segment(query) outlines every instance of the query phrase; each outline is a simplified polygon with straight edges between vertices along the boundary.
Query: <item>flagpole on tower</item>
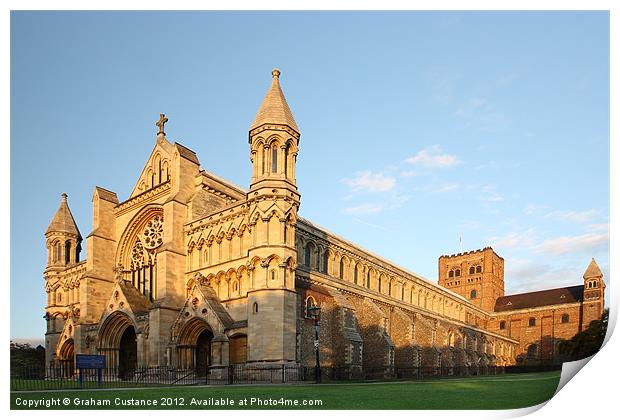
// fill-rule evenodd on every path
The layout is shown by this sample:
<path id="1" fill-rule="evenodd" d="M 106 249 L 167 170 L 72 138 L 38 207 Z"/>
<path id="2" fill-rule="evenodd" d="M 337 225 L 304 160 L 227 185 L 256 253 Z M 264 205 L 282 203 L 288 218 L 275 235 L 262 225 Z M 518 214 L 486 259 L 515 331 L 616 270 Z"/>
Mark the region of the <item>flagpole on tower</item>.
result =
<path id="1" fill-rule="evenodd" d="M 459 237 L 460 253 L 464 252 L 463 251 L 463 247 L 462 235 L 462 233 Z"/>

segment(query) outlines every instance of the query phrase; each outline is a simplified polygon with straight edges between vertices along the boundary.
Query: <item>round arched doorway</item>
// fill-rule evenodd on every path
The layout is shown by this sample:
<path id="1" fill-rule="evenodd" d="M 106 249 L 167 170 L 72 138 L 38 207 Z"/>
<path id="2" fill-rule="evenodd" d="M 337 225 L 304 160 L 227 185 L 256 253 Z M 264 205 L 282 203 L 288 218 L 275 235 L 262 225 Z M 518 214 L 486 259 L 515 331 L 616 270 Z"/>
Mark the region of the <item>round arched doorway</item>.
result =
<path id="1" fill-rule="evenodd" d="M 131 379 L 135 373 L 137 365 L 137 339 L 134 327 L 129 325 L 122 334 L 119 345 L 119 377 L 122 379 Z"/>

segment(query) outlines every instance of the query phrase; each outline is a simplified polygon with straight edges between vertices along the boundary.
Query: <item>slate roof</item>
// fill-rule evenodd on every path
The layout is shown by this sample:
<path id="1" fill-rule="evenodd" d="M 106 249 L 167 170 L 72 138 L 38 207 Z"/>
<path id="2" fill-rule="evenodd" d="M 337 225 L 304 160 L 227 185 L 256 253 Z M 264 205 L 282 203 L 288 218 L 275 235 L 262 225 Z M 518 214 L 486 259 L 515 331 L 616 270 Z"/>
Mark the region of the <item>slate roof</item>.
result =
<path id="1" fill-rule="evenodd" d="M 280 70 L 274 69 L 272 73 L 273 78 L 272 83 L 256 115 L 255 119 L 250 128 L 250 131 L 264 124 L 268 124 L 287 125 L 298 133 L 300 133 L 291 111 L 288 105 L 279 83 Z"/>
<path id="2" fill-rule="evenodd" d="M 584 285 L 574 286 L 512 295 L 504 296 L 497 299 L 495 306 L 495 312 L 509 311 L 514 310 L 561 304 L 574 303 L 583 301 Z"/>

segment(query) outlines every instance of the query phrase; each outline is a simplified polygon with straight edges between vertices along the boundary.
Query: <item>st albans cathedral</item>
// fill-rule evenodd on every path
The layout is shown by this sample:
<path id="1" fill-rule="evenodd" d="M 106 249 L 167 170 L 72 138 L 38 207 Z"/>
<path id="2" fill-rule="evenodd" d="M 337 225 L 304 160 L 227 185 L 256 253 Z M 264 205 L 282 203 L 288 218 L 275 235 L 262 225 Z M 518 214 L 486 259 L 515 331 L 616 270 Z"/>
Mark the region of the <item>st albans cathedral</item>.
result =
<path id="1" fill-rule="evenodd" d="M 602 316 L 605 286 L 599 265 L 592 259 L 577 286 L 506 296 L 504 292 L 504 259 L 488 248 L 438 258 L 438 284 L 409 272 L 299 216 L 300 196 L 296 183 L 296 169 L 301 133 L 280 87 L 280 72 L 273 69 L 271 85 L 249 129 L 248 145 L 253 174 L 247 191 L 201 168 L 197 154 L 179 143 L 169 141 L 164 130 L 167 119 L 161 114 L 155 145 L 130 196 L 121 202 L 114 192 L 96 186 L 93 193 L 93 229 L 85 238 L 86 258 L 80 259 L 84 240 L 72 216 L 65 193 L 45 235 L 48 259 L 45 271 L 46 364 L 73 363 L 76 354 L 104 354 L 106 366 L 130 373 L 141 366 L 165 366 L 205 373 L 212 367 L 240 364 L 247 366 L 314 366 L 317 343 L 323 368 L 338 368 L 352 378 L 368 370 L 391 371 L 410 368 L 432 369 L 458 367 L 483 374 L 487 368 L 525 363 L 555 363 L 560 357 L 558 346 Z M 320 308 L 319 340 L 315 341 L 315 308 Z"/>

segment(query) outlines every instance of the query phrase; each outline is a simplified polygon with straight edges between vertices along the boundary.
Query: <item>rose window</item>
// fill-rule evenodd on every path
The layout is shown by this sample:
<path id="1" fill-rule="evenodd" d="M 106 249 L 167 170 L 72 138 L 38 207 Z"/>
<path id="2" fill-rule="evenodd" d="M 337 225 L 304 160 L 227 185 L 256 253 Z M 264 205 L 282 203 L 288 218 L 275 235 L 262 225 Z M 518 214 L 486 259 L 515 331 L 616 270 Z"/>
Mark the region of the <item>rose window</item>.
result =
<path id="1" fill-rule="evenodd" d="M 163 218 L 160 216 L 155 216 L 152 220 L 148 222 L 143 233 L 144 245 L 147 249 L 153 249 L 159 247 L 163 242 Z"/>

